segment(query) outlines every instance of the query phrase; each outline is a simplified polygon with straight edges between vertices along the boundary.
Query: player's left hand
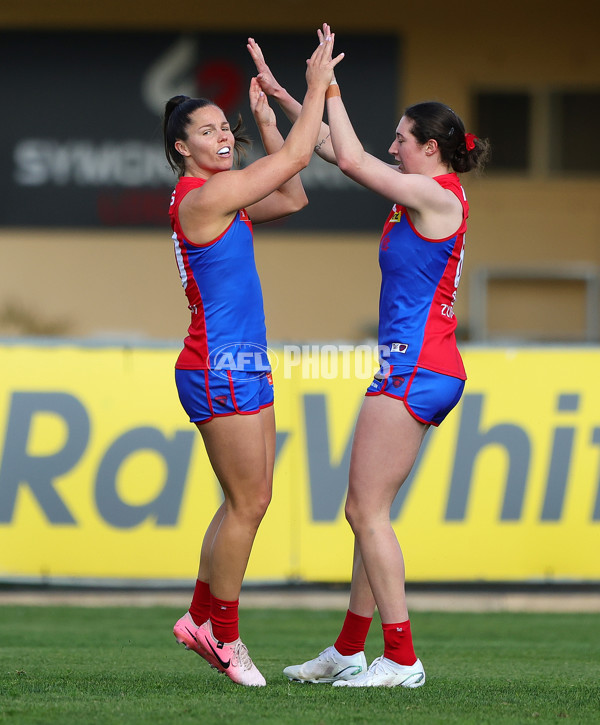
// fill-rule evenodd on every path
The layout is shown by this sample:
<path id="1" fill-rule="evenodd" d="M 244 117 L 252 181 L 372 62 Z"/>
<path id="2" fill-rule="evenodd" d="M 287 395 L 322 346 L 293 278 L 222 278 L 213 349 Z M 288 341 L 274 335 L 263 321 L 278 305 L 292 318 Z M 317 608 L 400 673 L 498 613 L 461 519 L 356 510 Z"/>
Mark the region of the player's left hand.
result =
<path id="1" fill-rule="evenodd" d="M 250 84 L 249 95 L 250 107 L 257 125 L 262 126 L 276 125 L 276 115 L 269 105 L 267 95 L 261 88 L 257 79 L 253 77 Z"/>

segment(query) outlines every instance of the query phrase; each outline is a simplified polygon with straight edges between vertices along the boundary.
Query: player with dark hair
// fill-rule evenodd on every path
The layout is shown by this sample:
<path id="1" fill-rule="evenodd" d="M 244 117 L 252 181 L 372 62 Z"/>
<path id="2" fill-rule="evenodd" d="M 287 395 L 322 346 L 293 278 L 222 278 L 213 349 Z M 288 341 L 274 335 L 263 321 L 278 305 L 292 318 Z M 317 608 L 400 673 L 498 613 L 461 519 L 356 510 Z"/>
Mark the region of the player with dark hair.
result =
<path id="1" fill-rule="evenodd" d="M 449 107 L 437 102 L 418 103 L 406 109 L 397 127 L 389 151 L 396 163 L 388 164 L 367 153 L 357 137 L 344 106 L 339 86 L 334 78 L 326 94 L 329 126 L 322 125 L 319 142 L 315 150 L 356 182 L 392 201 L 393 207 L 385 223 L 379 247 L 379 259 L 382 275 L 379 314 L 380 369 L 366 393 L 354 433 L 345 513 L 355 536 L 354 558 L 349 608 L 337 641 L 309 662 L 285 668 L 284 672 L 291 680 L 328 683 L 352 687 L 389 686 L 419 687 L 425 683 L 425 671 L 414 651 L 406 601 L 404 559 L 390 519 L 391 504 L 411 470 L 428 427 L 439 425 L 461 398 L 466 376 L 456 344 L 454 305 L 463 263 L 466 225 L 469 207 L 457 173 L 482 167 L 488 153 L 488 143 L 466 132 L 462 121 Z M 265 62 L 259 46 L 250 38 L 248 48 L 258 69 L 258 82 L 293 121 L 302 107 L 277 82 Z M 367 667 L 363 648 L 376 606 L 382 620 L 384 652 Z M 319 39 L 330 32 L 325 24 Z"/>
<path id="2" fill-rule="evenodd" d="M 262 293 L 254 259 L 252 225 L 276 219 L 299 210 L 308 203 L 298 173 L 308 165 L 323 114 L 325 93 L 341 55 L 332 59 L 333 39 L 329 33 L 307 62 L 307 89 L 302 108 L 285 142 L 277 129 L 275 116 L 255 77 L 250 84 L 250 103 L 267 155 L 240 169 L 234 169 L 234 156 L 245 142 L 238 125 L 233 131 L 221 108 L 209 100 L 175 96 L 166 105 L 163 128 L 167 159 L 180 177 L 171 199 L 170 216 L 178 268 L 191 312 L 191 324 L 176 366 L 176 382 L 180 400 L 190 419 L 200 430 L 209 458 L 225 498 L 209 525 L 202 543 L 197 581 L 190 609 L 173 627 L 176 639 L 240 685 L 263 686 L 266 681 L 252 661 L 239 635 L 238 618 L 239 593 L 257 529 L 270 503 L 276 440 L 272 382 L 267 354 Z"/>

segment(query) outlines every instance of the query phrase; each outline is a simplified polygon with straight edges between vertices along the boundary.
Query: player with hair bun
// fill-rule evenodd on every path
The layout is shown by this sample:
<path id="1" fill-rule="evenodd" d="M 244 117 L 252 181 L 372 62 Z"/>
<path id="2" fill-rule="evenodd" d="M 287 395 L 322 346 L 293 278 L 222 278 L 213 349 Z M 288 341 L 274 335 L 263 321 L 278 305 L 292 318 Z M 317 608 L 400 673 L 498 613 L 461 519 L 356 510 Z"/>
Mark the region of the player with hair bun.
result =
<path id="1" fill-rule="evenodd" d="M 454 111 L 440 102 L 417 103 L 404 111 L 389 150 L 395 162 L 389 165 L 367 153 L 355 133 L 343 103 L 340 87 L 334 78 L 326 94 L 329 126 L 322 125 L 315 151 L 356 182 L 390 200 L 394 204 L 384 226 L 378 252 L 382 276 L 379 313 L 379 342 L 381 365 L 366 393 L 354 433 L 345 513 L 355 536 L 353 572 L 349 607 L 338 639 L 311 661 L 285 668 L 284 673 L 292 680 L 356 687 L 399 686 L 414 688 L 425 684 L 425 671 L 414 651 L 405 594 L 405 573 L 403 555 L 391 522 L 390 513 L 393 501 L 410 472 L 428 427 L 439 425 L 460 400 L 467 377 L 456 345 L 454 304 L 463 264 L 465 235 L 469 206 L 457 174 L 483 168 L 489 152 L 489 143 L 465 132 L 464 124 Z M 248 49 L 255 62 L 261 88 L 276 101 L 292 121 L 302 106 L 276 81 L 255 41 L 249 38 Z M 363 648 L 376 606 L 382 621 L 384 652 L 367 667 Z M 320 40 L 330 32 L 324 24 Z"/>
<path id="2" fill-rule="evenodd" d="M 307 62 L 307 89 L 302 108 L 285 142 L 277 129 L 275 116 L 255 77 L 250 84 L 250 103 L 267 155 L 240 169 L 234 169 L 234 158 L 246 142 L 239 125 L 232 129 L 221 108 L 209 100 L 176 96 L 166 103 L 163 127 L 166 157 L 180 178 L 171 197 L 170 214 L 177 263 L 191 312 L 191 323 L 174 371 L 181 404 L 201 434 L 224 499 L 208 527 L 202 543 L 197 581 L 190 609 L 173 627 L 176 640 L 193 650 L 235 682 L 247 686 L 265 686 L 265 681 L 239 636 L 239 594 L 256 532 L 270 502 L 276 441 L 272 382 L 268 360 L 262 294 L 254 258 L 252 225 L 276 219 L 301 209 L 308 203 L 298 173 L 308 165 L 323 115 L 325 93 L 340 57 L 332 58 L 333 38 L 329 33 Z"/>

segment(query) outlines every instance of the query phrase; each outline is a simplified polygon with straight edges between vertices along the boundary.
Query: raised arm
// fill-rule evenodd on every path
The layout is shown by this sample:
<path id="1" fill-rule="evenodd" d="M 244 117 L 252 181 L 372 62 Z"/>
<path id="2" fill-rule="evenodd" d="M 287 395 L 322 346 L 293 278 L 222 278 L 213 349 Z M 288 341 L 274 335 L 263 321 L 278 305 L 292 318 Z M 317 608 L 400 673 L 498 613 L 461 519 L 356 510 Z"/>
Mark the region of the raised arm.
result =
<path id="1" fill-rule="evenodd" d="M 255 64 L 258 73 L 257 80 L 265 94 L 274 99 L 291 122 L 295 122 L 301 112 L 302 104 L 287 92 L 276 79 L 266 62 L 261 48 L 253 38 L 249 38 L 247 45 L 248 50 Z M 314 150 L 320 157 L 335 165 L 336 161 L 329 135 L 329 128 L 326 123 L 321 123 L 319 132 Z M 322 43 L 324 36 L 322 31 L 318 29 L 319 39 Z M 324 28 L 330 29 L 324 23 Z"/>
<path id="2" fill-rule="evenodd" d="M 398 166 L 389 165 L 366 152 L 355 132 L 343 102 L 341 93 L 338 89 L 335 94 L 328 94 L 327 109 L 332 142 L 338 165 L 343 172 L 355 181 L 390 200 L 406 207 L 412 211 L 411 217 L 421 232 L 428 232 L 428 236 L 436 238 L 443 236 L 443 232 L 433 231 L 440 229 L 440 225 L 446 228 L 446 216 L 451 215 L 448 234 L 456 229 L 462 217 L 462 207 L 452 192 L 442 188 L 432 177 L 421 173 L 403 173 Z M 445 169 L 438 172 L 445 173 Z"/>
<path id="3" fill-rule="evenodd" d="M 306 77 L 307 89 L 300 113 L 281 148 L 277 151 L 252 163 L 243 169 L 219 172 L 211 176 L 203 187 L 189 192 L 180 207 L 180 218 L 184 229 L 191 240 L 200 243 L 213 239 L 225 229 L 239 209 L 249 207 L 264 199 L 308 165 L 315 145 L 323 114 L 325 92 L 331 80 L 335 66 L 342 60 L 343 54 L 332 58 L 333 35 L 318 46 L 307 63 Z"/>
<path id="4" fill-rule="evenodd" d="M 248 207 L 247 212 L 254 223 L 259 223 L 276 219 L 298 211 L 309 203 L 299 174 L 296 174 L 264 199 Z M 276 117 L 268 102 L 267 96 L 262 90 L 256 78 L 252 78 L 249 92 L 250 106 L 262 140 L 264 148 L 267 154 L 273 154 L 280 150 L 284 144 L 284 140 L 277 127 Z"/>

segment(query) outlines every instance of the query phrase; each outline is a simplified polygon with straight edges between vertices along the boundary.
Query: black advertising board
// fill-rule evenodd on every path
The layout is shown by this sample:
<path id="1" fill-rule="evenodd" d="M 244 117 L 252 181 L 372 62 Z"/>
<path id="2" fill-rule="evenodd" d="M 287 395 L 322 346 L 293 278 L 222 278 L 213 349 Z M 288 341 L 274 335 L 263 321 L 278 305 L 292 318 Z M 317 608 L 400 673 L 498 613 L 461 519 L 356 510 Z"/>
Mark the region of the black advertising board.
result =
<path id="1" fill-rule="evenodd" d="M 0 74 L 5 109 L 0 118 L 2 163 L 0 225 L 42 227 L 166 227 L 169 198 L 175 179 L 165 160 L 162 144 L 161 119 L 165 101 L 177 93 L 211 98 L 221 105 L 232 121 L 241 112 L 247 131 L 255 141 L 254 153 L 263 153 L 247 101 L 248 87 L 255 68 L 246 48 L 245 35 L 208 33 L 20 32 L 0 33 Z M 352 36 L 339 38 L 336 49 L 347 54 L 337 72 L 349 113 L 361 140 L 370 152 L 386 160 L 398 118 L 398 40 L 390 36 Z M 310 202 L 308 208 L 277 224 L 287 230 L 320 229 L 361 230 L 381 228 L 390 204 L 345 178 L 337 168 L 315 158 L 302 175 Z M 256 36 L 278 80 L 300 100 L 305 90 L 305 63 L 315 46 L 317 36 L 264 33 Z M 277 108 L 281 131 L 286 136 L 290 125 Z"/>

